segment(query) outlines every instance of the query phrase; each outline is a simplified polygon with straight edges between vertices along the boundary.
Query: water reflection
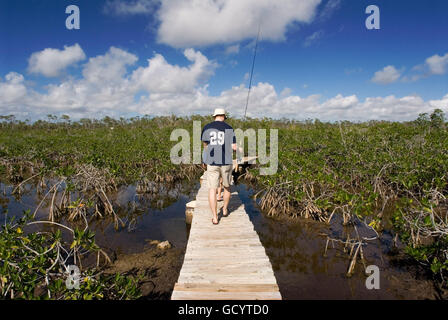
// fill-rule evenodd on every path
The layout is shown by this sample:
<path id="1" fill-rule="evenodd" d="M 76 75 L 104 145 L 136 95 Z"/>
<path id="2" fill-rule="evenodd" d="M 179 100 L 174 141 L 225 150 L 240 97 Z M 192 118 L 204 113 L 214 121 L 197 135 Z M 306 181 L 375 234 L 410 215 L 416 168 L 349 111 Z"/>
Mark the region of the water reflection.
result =
<path id="1" fill-rule="evenodd" d="M 403 268 L 397 261 L 392 253 L 392 235 L 386 232 L 380 239 L 369 243 L 364 249 L 364 254 L 368 265 L 375 264 L 380 268 L 380 290 L 368 290 L 365 285 L 364 265 L 358 260 L 354 273 L 350 278 L 346 276 L 349 263 L 348 253 L 344 252 L 340 246 L 330 247 L 324 257 L 326 238 L 320 234 L 327 234 L 333 237 L 344 238 L 351 231 L 343 227 L 338 217 L 329 225 L 306 219 L 300 219 L 296 220 L 288 219 L 269 218 L 260 212 L 256 202 L 251 197 L 254 193 L 247 185 L 241 184 L 236 187 L 245 206 L 247 212 L 273 266 L 274 271 L 283 299 L 423 299 L 427 298 L 434 299 L 436 295 L 430 280 L 418 277 L 412 268 Z M 372 231 L 362 225 L 357 225 L 360 235 L 368 237 L 372 235 Z"/>
<path id="2" fill-rule="evenodd" d="M 116 192 L 108 194 L 109 199 L 113 202 L 115 211 L 127 225 L 115 231 L 113 224 L 110 219 L 91 219 L 88 227 L 96 233 L 96 241 L 102 247 L 121 253 L 132 253 L 142 251 L 148 240 L 170 241 L 175 247 L 185 248 L 187 243 L 189 227 L 185 222 L 185 205 L 193 195 L 198 186 L 189 184 L 178 184 L 164 190 L 160 196 L 145 194 L 137 194 L 135 185 L 123 186 Z M 0 198 L 0 216 L 5 219 L 14 216 L 18 218 L 22 216 L 25 209 L 33 212 L 42 199 L 42 194 L 36 191 L 35 186 L 29 184 L 24 186 L 21 193 L 12 195 L 13 187 L 4 184 L 0 184 L 1 193 Z M 36 219 L 48 219 L 48 203 L 44 203 L 36 214 Z M 67 223 L 72 226 L 85 227 L 81 222 Z"/>
<path id="3" fill-rule="evenodd" d="M 385 232 L 379 240 L 374 241 L 363 249 L 368 264 L 376 264 L 381 269 L 381 290 L 367 290 L 365 286 L 366 277 L 363 273 L 363 265 L 359 261 L 352 277 L 348 278 L 346 274 L 349 262 L 347 253 L 339 247 L 330 248 L 324 258 L 326 238 L 319 234 L 328 234 L 334 237 L 343 238 L 350 231 L 342 227 L 338 217 L 329 225 L 305 219 L 294 220 L 270 218 L 261 213 L 256 202 L 251 198 L 253 191 L 248 185 L 240 184 L 236 186 L 248 214 L 272 264 L 283 299 L 420 299 L 436 297 L 432 283 L 424 277 L 419 277 L 413 267 L 403 267 L 398 261 L 392 248 L 392 234 Z M 99 245 L 121 253 L 130 253 L 142 251 L 148 240 L 169 240 L 175 247 L 185 250 L 190 228 L 185 222 L 185 204 L 194 198 L 199 185 L 188 182 L 170 188 L 160 189 L 161 194 L 138 194 L 135 185 L 124 186 L 114 193 L 109 195 L 119 216 L 127 223 L 126 227 L 116 230 L 109 219 L 95 219 L 90 222 L 90 228 L 96 232 L 96 238 Z M 1 184 L 0 209 L 4 216 L 20 216 L 23 210 L 34 210 L 42 197 L 33 185 L 26 185 L 21 195 L 11 195 L 13 187 Z M 37 214 L 37 219 L 46 219 L 48 215 L 48 207 L 44 204 Z M 369 236 L 369 231 L 360 225 L 359 230 L 362 235 Z"/>

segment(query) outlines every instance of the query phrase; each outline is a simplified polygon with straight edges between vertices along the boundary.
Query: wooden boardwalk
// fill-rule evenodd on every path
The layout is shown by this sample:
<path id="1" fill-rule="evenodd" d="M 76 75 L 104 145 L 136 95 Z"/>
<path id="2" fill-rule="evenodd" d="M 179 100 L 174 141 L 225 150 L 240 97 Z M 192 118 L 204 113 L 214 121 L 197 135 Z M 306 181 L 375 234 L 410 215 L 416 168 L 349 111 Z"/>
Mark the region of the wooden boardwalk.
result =
<path id="1" fill-rule="evenodd" d="M 232 190 L 232 195 L 229 207 L 229 217 L 221 217 L 218 225 L 212 225 L 212 215 L 208 202 L 208 192 L 207 183 L 204 183 L 198 191 L 189 238 L 183 264 L 178 281 L 175 286 L 171 298 L 175 300 L 204 300 L 208 299 L 217 300 L 221 299 L 228 300 L 281 300 L 281 295 L 270 262 L 255 230 L 236 191 Z M 218 201 L 218 209 L 222 207 L 222 201 Z"/>

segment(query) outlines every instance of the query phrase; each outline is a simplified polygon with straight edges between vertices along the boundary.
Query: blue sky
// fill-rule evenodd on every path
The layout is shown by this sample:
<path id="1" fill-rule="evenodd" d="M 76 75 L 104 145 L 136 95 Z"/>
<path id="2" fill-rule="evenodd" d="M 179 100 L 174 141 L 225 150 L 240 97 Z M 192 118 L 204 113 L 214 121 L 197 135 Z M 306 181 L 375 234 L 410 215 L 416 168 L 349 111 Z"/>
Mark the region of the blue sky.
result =
<path id="1" fill-rule="evenodd" d="M 74 1 L 30 0 L 22 1 L 0 0 L 0 99 L 0 113 L 35 119 L 50 113 L 71 115 L 75 117 L 92 116 L 123 116 L 150 114 L 195 113 L 205 114 L 215 107 L 227 107 L 232 114 L 240 116 L 244 107 L 257 24 L 261 23 L 261 36 L 253 81 L 254 89 L 249 108 L 251 116 L 289 117 L 298 119 L 315 118 L 326 120 L 366 120 L 371 119 L 406 120 L 438 107 L 448 112 L 448 2 L 440 0 L 410 1 L 287 0 L 271 1 L 237 0 L 202 1 L 160 0 L 96 0 Z M 75 3 L 80 9 L 81 30 L 65 29 L 65 7 Z M 380 30 L 367 30 L 365 8 L 372 3 L 380 8 Z M 34 53 L 36 59 L 34 63 L 29 62 Z M 186 50 L 190 50 L 190 61 L 186 56 Z M 120 50 L 110 54 L 111 47 Z M 53 56 L 45 49 L 53 49 Z M 86 76 L 87 64 L 91 72 Z"/>

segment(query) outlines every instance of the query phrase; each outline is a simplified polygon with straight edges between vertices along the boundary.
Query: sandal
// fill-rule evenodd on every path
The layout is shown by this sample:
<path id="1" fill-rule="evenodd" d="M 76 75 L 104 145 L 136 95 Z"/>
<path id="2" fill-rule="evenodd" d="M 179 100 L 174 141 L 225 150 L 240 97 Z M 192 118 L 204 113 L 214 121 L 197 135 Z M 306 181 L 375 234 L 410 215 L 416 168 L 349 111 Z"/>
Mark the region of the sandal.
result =
<path id="1" fill-rule="evenodd" d="M 212 223 L 215 225 L 219 224 L 219 221 L 215 223 L 213 217 L 212 219 Z"/>

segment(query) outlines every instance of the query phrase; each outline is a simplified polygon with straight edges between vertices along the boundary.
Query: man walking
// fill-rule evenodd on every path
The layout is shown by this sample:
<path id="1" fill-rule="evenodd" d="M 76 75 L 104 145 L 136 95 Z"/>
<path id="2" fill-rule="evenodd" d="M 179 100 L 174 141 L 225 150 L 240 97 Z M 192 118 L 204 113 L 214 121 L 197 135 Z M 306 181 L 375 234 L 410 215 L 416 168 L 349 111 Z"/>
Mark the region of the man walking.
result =
<path id="1" fill-rule="evenodd" d="M 226 117 L 226 113 L 224 109 L 219 108 L 214 111 L 214 121 L 204 126 L 202 133 L 202 140 L 204 145 L 203 162 L 207 165 L 206 178 L 209 189 L 209 204 L 213 215 L 212 224 L 218 224 L 217 203 L 216 191 L 219 186 L 221 177 L 224 190 L 223 201 L 223 216 L 228 216 L 228 206 L 231 196 L 230 187 L 232 176 L 233 151 L 236 151 L 236 139 L 233 128 L 225 122 Z"/>

